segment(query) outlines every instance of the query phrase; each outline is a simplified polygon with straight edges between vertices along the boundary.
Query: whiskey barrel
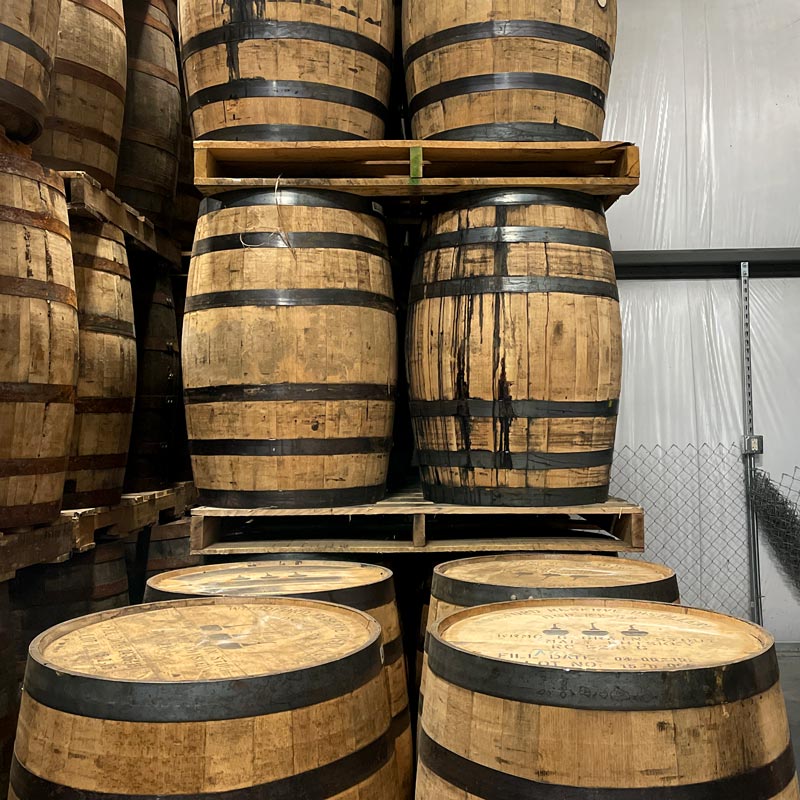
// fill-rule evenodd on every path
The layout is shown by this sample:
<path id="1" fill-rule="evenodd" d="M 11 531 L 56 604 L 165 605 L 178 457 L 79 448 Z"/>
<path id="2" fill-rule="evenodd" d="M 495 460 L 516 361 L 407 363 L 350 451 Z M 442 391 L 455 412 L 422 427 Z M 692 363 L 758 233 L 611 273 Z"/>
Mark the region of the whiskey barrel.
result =
<path id="1" fill-rule="evenodd" d="M 616 598 L 671 603 L 680 602 L 677 577 L 669 567 L 658 564 L 608 556 L 535 553 L 492 555 L 456 560 L 437 565 L 434 569 L 431 583 L 430 604 L 423 607 L 418 665 L 418 677 L 422 674 L 424 639 L 426 631 L 440 620 L 462 609 L 479 605 L 517 600 L 578 597 Z"/>
<path id="2" fill-rule="evenodd" d="M 173 462 L 176 444 L 176 422 L 180 398 L 180 359 L 175 309 L 170 278 L 165 272 L 140 270 L 134 275 L 133 293 L 138 369 L 137 385 L 128 461 L 124 485 L 127 492 L 142 492 L 165 488 L 173 482 Z"/>
<path id="3" fill-rule="evenodd" d="M 147 558 L 145 564 L 146 580 L 165 572 L 199 566 L 202 562 L 202 557 L 191 555 L 190 526 L 190 520 L 186 518 L 154 526 L 150 530 Z"/>
<path id="4" fill-rule="evenodd" d="M 57 39 L 61 0 L 4 0 L 0 5 L 0 125 L 10 137 L 26 142 L 33 142 L 41 133 L 46 113 L 46 104 L 49 92 Z"/>
<path id="5" fill-rule="evenodd" d="M 272 596 L 295 597 L 330 602 L 355 608 L 368 614 L 380 623 L 381 635 L 392 716 L 392 733 L 403 799 L 413 796 L 413 752 L 408 705 L 407 677 L 400 621 L 396 603 L 392 571 L 376 565 L 340 561 L 304 560 L 282 560 L 278 561 L 209 565 L 158 574 L 148 580 L 144 598 L 148 602 L 205 596 L 258 597 Z"/>
<path id="6" fill-rule="evenodd" d="M 596 140 L 602 137 L 606 100 L 616 39 L 617 0 L 584 0 L 541 3 L 511 2 L 498 7 L 490 3 L 431 3 L 427 0 L 403 0 L 404 64 L 414 138 L 452 139 L 478 141 L 545 141 Z"/>
<path id="7" fill-rule="evenodd" d="M 390 716 L 380 652 L 380 627 L 373 619 L 355 609 L 293 598 L 208 598 L 152 604 L 94 615 L 57 626 L 43 634 L 31 646 L 10 782 L 17 800 L 40 800 L 47 797 L 160 798 L 174 796 L 198 798 L 358 798 L 396 800 L 397 772 L 389 740 Z M 61 758 L 52 758 L 51 732 L 66 726 L 71 734 L 60 740 Z"/>
<path id="8" fill-rule="evenodd" d="M 80 351 L 75 421 L 64 498 L 64 508 L 82 508 L 119 504 L 128 456 L 137 373 L 133 304 L 124 236 L 117 226 L 88 221 L 73 221 L 72 240 L 79 313 Z"/>
<path id="9" fill-rule="evenodd" d="M 124 544 L 120 542 L 97 543 L 93 550 L 75 555 L 64 564 L 39 565 L 20 570 L 10 584 L 10 594 L 15 633 L 18 645 L 17 660 L 20 678 L 25 667 L 29 643 L 41 633 L 56 624 L 95 612 L 127 606 L 129 602 L 127 573 Z"/>
<path id="10" fill-rule="evenodd" d="M 621 377 L 621 321 L 611 248 L 601 200 L 573 191 L 478 192 L 456 197 L 429 221 L 412 281 L 406 353 L 415 441 L 425 497 L 433 501 L 471 505 L 545 506 L 583 505 L 607 500 Z"/>
<path id="11" fill-rule="evenodd" d="M 182 93 L 181 100 L 181 133 L 179 145 L 179 155 L 176 191 L 172 219 L 172 235 L 178 242 L 183 251 L 191 251 L 196 227 L 201 197 L 199 192 L 194 185 L 194 165 L 193 138 L 191 132 L 188 110 L 185 99 Z"/>
<path id="12" fill-rule="evenodd" d="M 34 154 L 37 160 L 54 170 L 85 170 L 109 190 L 114 188 L 125 107 L 126 75 L 126 44 L 122 0 L 62 0 L 58 42 L 43 134 L 34 145 Z"/>
<path id="13" fill-rule="evenodd" d="M 168 228 L 176 186 L 180 132 L 180 93 L 176 49 L 164 0 L 123 0 L 127 33 L 127 86 L 125 114 L 116 187 L 116 194 L 161 227 Z"/>
<path id="14" fill-rule="evenodd" d="M 390 89 L 394 39 L 394 10 L 392 0 L 345 0 L 341 3 L 286 3 L 256 4 L 232 1 L 218 8 L 180 0 L 181 53 L 195 138 L 221 140 L 330 140 L 383 138 Z"/>
<path id="15" fill-rule="evenodd" d="M 241 190 L 202 201 L 190 270 L 183 330 L 184 395 L 194 478 L 203 504 L 229 508 L 338 506 L 375 502 L 383 497 L 391 439 L 396 379 L 396 322 L 385 228 L 379 206 L 366 199 L 334 192 Z"/>
<path id="16" fill-rule="evenodd" d="M 69 227 L 63 181 L 56 174 L 27 159 L 11 155 L 0 155 L 0 261 L 0 339 L 4 351 L 0 364 L 0 522 L 4 529 L 53 522 L 60 511 L 73 423 L 78 361 L 78 316 Z"/>
<path id="17" fill-rule="evenodd" d="M 623 600 L 555 599 L 524 601 L 471 608 L 449 616 L 432 629 L 428 643 L 429 667 L 418 748 L 417 800 L 463 797 L 496 798 L 642 798 L 662 800 L 726 797 L 795 800 L 800 796 L 773 638 L 758 626 L 722 615 L 679 606 Z M 623 753 L 609 754 L 608 742 L 627 743 Z"/>
<path id="18" fill-rule="evenodd" d="M 14 633 L 8 591 L 8 582 L 2 582 L 0 586 L 0 797 L 7 796 L 8 790 L 9 771 L 13 753 L 13 747 L 19 707 L 19 684 L 15 668 L 16 657 Z"/>

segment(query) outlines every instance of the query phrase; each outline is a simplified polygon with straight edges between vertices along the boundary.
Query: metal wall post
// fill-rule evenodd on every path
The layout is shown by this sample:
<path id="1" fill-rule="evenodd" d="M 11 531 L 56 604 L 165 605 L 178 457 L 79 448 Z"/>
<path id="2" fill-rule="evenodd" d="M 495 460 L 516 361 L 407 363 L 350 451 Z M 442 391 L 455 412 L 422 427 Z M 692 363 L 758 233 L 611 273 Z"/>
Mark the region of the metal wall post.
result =
<path id="1" fill-rule="evenodd" d="M 750 277 L 749 262 L 741 262 L 740 269 L 742 320 L 742 377 L 744 424 L 744 434 L 742 447 L 745 485 L 746 494 L 750 583 L 750 603 L 752 620 L 758 624 L 763 624 L 762 594 L 758 526 L 752 499 L 756 464 L 755 457 L 763 452 L 763 438 L 754 435 L 753 398 L 750 299 Z"/>

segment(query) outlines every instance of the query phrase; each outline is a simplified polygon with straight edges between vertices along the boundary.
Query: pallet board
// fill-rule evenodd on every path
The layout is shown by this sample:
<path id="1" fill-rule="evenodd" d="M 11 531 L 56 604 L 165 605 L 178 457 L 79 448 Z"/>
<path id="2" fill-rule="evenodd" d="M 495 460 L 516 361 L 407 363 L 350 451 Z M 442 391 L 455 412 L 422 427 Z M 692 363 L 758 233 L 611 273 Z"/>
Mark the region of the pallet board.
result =
<path id="1" fill-rule="evenodd" d="M 639 152 L 636 146 L 623 142 L 514 143 L 414 141 L 279 142 L 235 142 L 195 141 L 195 184 L 206 195 L 245 187 L 333 189 L 374 197 L 427 197 L 479 189 L 546 188 L 573 190 L 606 197 L 607 206 L 637 188 L 640 177 Z"/>
<path id="2" fill-rule="evenodd" d="M 113 224 L 120 228 L 135 245 L 153 252 L 174 267 L 180 267 L 181 259 L 181 252 L 178 244 L 155 229 L 153 223 L 109 191 L 105 189 L 93 178 L 83 171 L 60 171 L 60 175 L 64 181 L 70 216 L 79 216 Z"/>
<path id="3" fill-rule="evenodd" d="M 12 579 L 18 570 L 37 564 L 63 562 L 70 558 L 73 548 L 73 533 L 71 523 L 67 520 L 61 519 L 51 525 L 22 532 L 0 533 L 0 582 Z"/>
<path id="4" fill-rule="evenodd" d="M 436 504 L 424 500 L 420 491 L 392 495 L 377 504 L 332 508 L 296 509 L 225 509 L 199 507 L 192 510 L 192 553 L 204 555 L 237 555 L 298 552 L 317 553 L 334 553 L 338 552 L 395 554 L 410 553 L 554 551 L 641 552 L 644 548 L 644 512 L 641 507 L 614 498 L 600 505 L 542 508 L 482 507 Z M 347 517 L 398 517 L 403 519 L 402 538 L 386 539 L 327 538 L 224 540 L 225 520 L 286 519 L 337 517 L 345 527 Z M 568 515 L 584 535 L 550 535 L 534 537 L 518 537 L 454 539 L 428 538 L 426 522 L 431 518 L 442 516 L 485 517 L 489 526 L 492 518 L 503 515 L 532 518 L 559 517 L 562 528 L 571 528 L 563 518 Z"/>
<path id="5" fill-rule="evenodd" d="M 68 510 L 62 511 L 62 518 L 68 519 L 72 523 L 74 548 L 77 552 L 82 552 L 94 546 L 95 536 L 99 533 L 106 537 L 123 538 L 134 532 L 168 519 L 182 516 L 195 500 L 194 484 L 190 482 L 183 482 L 167 489 L 133 494 L 124 494 L 119 506 Z"/>

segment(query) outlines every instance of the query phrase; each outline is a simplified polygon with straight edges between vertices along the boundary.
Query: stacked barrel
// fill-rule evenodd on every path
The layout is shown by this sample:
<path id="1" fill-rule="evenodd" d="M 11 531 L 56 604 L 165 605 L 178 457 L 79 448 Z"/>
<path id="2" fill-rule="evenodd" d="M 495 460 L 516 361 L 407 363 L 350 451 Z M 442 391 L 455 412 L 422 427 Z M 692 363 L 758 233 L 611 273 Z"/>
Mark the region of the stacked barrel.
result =
<path id="1" fill-rule="evenodd" d="M 375 502 L 384 495 L 391 441 L 397 368 L 395 311 L 386 232 L 381 205 L 357 196 L 329 191 L 283 191 L 277 186 L 272 190 L 242 190 L 204 199 L 200 208 L 189 276 L 183 333 L 183 381 L 193 471 L 201 502 L 225 508 L 338 506 Z M 271 141 L 382 138 L 389 96 L 394 37 L 394 13 L 390 0 L 364 0 L 334 7 L 310 3 L 256 4 L 233 2 L 213 10 L 185 0 L 180 5 L 182 62 L 194 138 L 199 139 Z"/>
<path id="2" fill-rule="evenodd" d="M 613 261 L 601 199 L 574 192 L 539 190 L 461 194 L 440 205 L 424 226 L 422 246 L 412 280 L 406 354 L 416 446 L 425 496 L 433 501 L 474 505 L 545 506 L 581 505 L 607 500 L 621 377 L 621 324 Z M 422 138 L 475 141 L 583 141 L 600 139 L 616 33 L 616 1 L 584 0 L 574 3 L 508 3 L 501 11 L 487 3 L 429 3 L 422 0 L 405 0 L 403 7 L 404 65 L 413 135 Z"/>
<path id="3" fill-rule="evenodd" d="M 31 159 L 30 144 L 41 135 L 48 117 L 48 99 L 56 54 L 61 0 L 11 0 L 0 7 L 0 198 L 0 238 L 4 243 L 0 257 L 0 314 L 4 352 L 0 365 L 0 518 L 5 529 L 26 527 L 53 521 L 60 511 L 75 408 L 78 348 L 78 308 L 64 186 L 58 175 Z"/>

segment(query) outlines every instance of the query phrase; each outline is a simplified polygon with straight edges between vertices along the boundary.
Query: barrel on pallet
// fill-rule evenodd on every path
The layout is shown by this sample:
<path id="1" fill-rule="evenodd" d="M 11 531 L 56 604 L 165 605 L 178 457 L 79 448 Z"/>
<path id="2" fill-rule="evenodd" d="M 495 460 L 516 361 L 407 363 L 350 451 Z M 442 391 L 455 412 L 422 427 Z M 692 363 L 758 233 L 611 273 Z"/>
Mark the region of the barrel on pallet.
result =
<path id="1" fill-rule="evenodd" d="M 19 704 L 19 683 L 15 667 L 16 660 L 15 639 L 8 590 L 8 581 L 0 583 L 0 797 L 6 797 L 8 790 L 9 769 L 11 764 Z"/>
<path id="2" fill-rule="evenodd" d="M 39 800 L 45 797 L 286 797 L 397 799 L 397 772 L 389 738 L 390 715 L 381 661 L 379 624 L 355 609 L 292 598 L 208 598 L 151 604 L 87 617 L 52 628 L 32 644 L 10 779 L 16 800 Z M 71 733 L 60 740 L 61 758 L 53 759 L 49 736 L 66 725 Z"/>
<path id="3" fill-rule="evenodd" d="M 205 596 L 261 597 L 269 596 L 298 597 L 335 603 L 355 608 L 368 614 L 380 623 L 385 669 L 387 678 L 392 716 L 392 734 L 401 784 L 401 798 L 410 798 L 413 793 L 413 752 L 408 705 L 407 676 L 400 622 L 396 603 L 392 571 L 377 565 L 339 561 L 307 560 L 281 560 L 277 561 L 208 565 L 159 574 L 148 580 L 144 600 L 148 602 Z"/>
<path id="4" fill-rule="evenodd" d="M 125 107 L 126 75 L 126 44 L 122 0 L 62 0 L 57 51 L 43 134 L 33 147 L 36 159 L 53 169 L 86 171 L 108 189 L 114 188 Z"/>
<path id="5" fill-rule="evenodd" d="M 0 155 L 0 249 L 0 347 L 4 348 L 0 364 L 0 524 L 6 528 L 48 523 L 59 518 L 73 423 L 78 361 L 78 317 L 69 227 L 63 181 L 56 174 L 27 159 L 11 155 Z"/>
<path id="6" fill-rule="evenodd" d="M 186 0 L 180 0 L 181 49 L 194 135 L 196 139 L 293 141 L 298 140 L 382 139 L 389 97 L 394 41 L 394 10 L 392 0 L 349 0 L 343 3 L 273 3 L 268 6 L 233 0 L 218 9 Z"/>
<path id="7" fill-rule="evenodd" d="M 418 800 L 464 797 L 585 797 L 700 798 L 725 797 L 797 800 L 800 796 L 773 638 L 753 624 L 710 612 L 664 604 L 622 600 L 554 599 L 523 601 L 476 607 L 450 615 L 430 631 L 428 646 L 429 668 L 419 737 Z M 621 751 L 609 753 L 610 742 Z"/>
<path id="8" fill-rule="evenodd" d="M 473 505 L 550 506 L 581 505 L 606 501 L 613 452 L 621 374 L 621 323 L 613 260 L 601 199 L 569 191 L 478 192 L 456 197 L 429 221 L 412 282 L 406 355 L 415 438 L 425 496 L 432 501 Z"/>
<path id="9" fill-rule="evenodd" d="M 202 201 L 190 270 L 183 334 L 184 395 L 194 477 L 203 504 L 230 508 L 339 506 L 375 502 L 383 496 L 390 448 L 396 379 L 396 322 L 385 230 L 380 207 L 366 199 L 334 192 L 243 190 Z"/>
<path id="10" fill-rule="evenodd" d="M 403 0 L 404 64 L 414 138 L 454 139 L 477 141 L 543 141 L 596 140 L 602 137 L 606 100 L 616 39 L 617 0 L 579 0 L 531 3 L 430 2 L 426 0 Z"/>
<path id="11" fill-rule="evenodd" d="M 128 455 L 137 373 L 133 304 L 124 237 L 121 230 L 112 225 L 86 221 L 73 221 L 72 242 L 79 310 L 80 364 L 72 445 L 65 485 L 64 508 L 76 508 L 117 505 L 120 500 Z"/>
<path id="12" fill-rule="evenodd" d="M 180 94 L 176 51 L 168 14 L 163 0 L 123 0 L 127 35 L 127 85 L 125 115 L 115 193 L 162 228 L 168 228 L 176 186 L 180 133 Z"/>
<path id="13" fill-rule="evenodd" d="M 124 545 L 120 542 L 97 543 L 95 548 L 83 554 L 77 554 L 64 564 L 39 565 L 20 570 L 10 584 L 10 593 L 15 632 L 18 646 L 17 661 L 21 677 L 26 662 L 29 643 L 41 633 L 52 626 L 90 613 L 123 607 L 129 604 L 127 575 Z"/>
<path id="14" fill-rule="evenodd" d="M 133 282 L 133 293 L 137 348 L 138 376 L 131 439 L 124 488 L 129 492 L 142 492 L 165 488 L 173 482 L 177 410 L 180 402 L 180 359 L 175 309 L 170 276 L 161 270 L 137 270 Z"/>
<path id="15" fill-rule="evenodd" d="M 56 48 L 61 0 L 4 0 L 0 5 L 0 126 L 12 138 L 27 142 L 33 142 L 41 133 L 44 122 Z"/>

